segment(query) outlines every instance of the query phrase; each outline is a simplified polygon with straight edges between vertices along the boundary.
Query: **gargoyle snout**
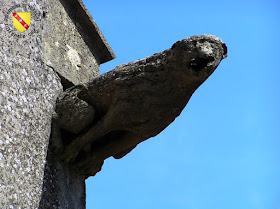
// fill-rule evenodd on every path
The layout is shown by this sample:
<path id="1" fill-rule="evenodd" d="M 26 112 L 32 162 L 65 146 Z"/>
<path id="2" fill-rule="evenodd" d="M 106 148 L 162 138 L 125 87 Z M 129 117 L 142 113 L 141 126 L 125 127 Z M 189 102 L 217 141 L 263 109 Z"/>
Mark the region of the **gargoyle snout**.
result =
<path id="1" fill-rule="evenodd" d="M 206 66 L 207 68 L 208 63 L 213 62 L 214 60 L 214 58 L 212 57 L 202 58 L 199 57 L 195 58 L 191 58 L 190 62 L 189 63 L 189 67 L 196 71 L 199 71 L 205 68 Z"/>
<path id="2" fill-rule="evenodd" d="M 194 56 L 190 59 L 189 63 L 189 67 L 196 71 L 197 72 L 207 68 L 207 72 L 211 72 L 219 65 L 220 61 L 227 57 L 227 49 L 226 44 L 221 41 L 221 39 L 215 36 L 211 35 L 204 35 L 200 36 L 196 36 L 189 38 L 191 39 L 192 47 L 192 52 Z"/>
<path id="3" fill-rule="evenodd" d="M 213 35 L 203 35 L 199 36 L 193 36 L 189 38 L 176 42 L 172 47 L 173 53 L 177 59 L 179 56 L 181 59 L 186 61 L 188 66 L 198 72 L 202 70 L 206 67 L 214 68 L 218 66 L 221 60 L 227 57 L 227 48 L 225 44 L 221 39 Z"/>

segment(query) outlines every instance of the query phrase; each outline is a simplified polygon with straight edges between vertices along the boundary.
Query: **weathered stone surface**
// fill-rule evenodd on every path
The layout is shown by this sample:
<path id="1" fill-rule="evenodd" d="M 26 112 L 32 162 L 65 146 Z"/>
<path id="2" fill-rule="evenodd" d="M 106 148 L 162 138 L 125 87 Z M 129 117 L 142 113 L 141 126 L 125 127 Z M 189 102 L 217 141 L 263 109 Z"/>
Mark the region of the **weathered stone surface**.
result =
<path id="1" fill-rule="evenodd" d="M 98 69 L 99 67 L 97 61 L 90 51 L 86 44 L 77 30 L 75 24 L 71 20 L 61 2 L 56 0 L 50 0 L 49 2 L 50 4 L 48 13 L 46 14 L 48 19 L 48 23 L 47 27 L 50 32 L 44 38 L 44 49 L 46 54 L 44 62 L 50 66 L 62 76 L 71 82 L 76 85 L 82 83 L 86 83 L 89 79 L 94 77 L 98 75 Z"/>
<path id="2" fill-rule="evenodd" d="M 172 48 L 142 60 L 119 66 L 114 70 L 98 77 L 94 78 L 98 73 L 98 65 L 113 58 L 113 53 L 80 0 L 4 0 L 0 14 L 0 174 L 0 208 L 85 208 L 85 185 L 84 179 L 100 170 L 105 159 L 110 156 L 121 158 L 142 141 L 157 134 L 177 117 L 195 90 L 215 69 L 226 54 L 226 46 L 215 36 L 205 36 L 193 37 L 174 44 Z M 13 27 L 11 12 L 32 12 L 32 20 L 29 29 L 22 34 Z M 56 114 L 54 111 L 57 99 Z"/>
<path id="3" fill-rule="evenodd" d="M 113 51 L 107 42 L 105 38 L 102 33 L 93 19 L 91 15 L 84 5 L 82 0 L 60 0 L 67 12 L 70 17 L 75 24 L 80 34 L 82 35 L 83 39 L 88 46 L 94 56 L 100 65 L 101 64 L 111 60 L 115 58 L 115 55 Z"/>
<path id="4" fill-rule="evenodd" d="M 54 109 L 56 99 L 62 91 L 60 80 L 56 73 L 51 69 L 45 66 L 42 60 L 43 54 L 42 39 L 44 35 L 42 29 L 44 26 L 43 9 L 45 5 L 44 1 L 38 0 L 36 4 L 32 1 L 5 1 L 1 5 L 0 28 L 0 101 L 1 108 L 0 114 L 0 208 L 37 208 L 41 199 L 42 185 L 48 145 L 51 127 L 51 120 Z M 34 11 L 38 13 L 34 18 L 31 26 L 25 34 L 25 37 L 13 28 L 11 13 L 12 11 L 23 12 Z M 18 4 L 19 7 L 9 10 Z"/>
<path id="5" fill-rule="evenodd" d="M 68 90 L 67 94 L 74 94 L 83 101 L 85 101 L 95 109 L 95 119 L 90 123 L 91 127 L 87 130 L 82 132 L 77 136 L 72 134 L 71 144 L 69 142 L 71 134 L 62 135 L 63 143 L 65 148 L 62 157 L 63 160 L 77 168 L 81 174 L 88 176 L 93 175 L 100 170 L 104 160 L 109 157 L 121 158 L 133 149 L 138 144 L 143 141 L 158 134 L 172 122 L 181 112 L 196 89 L 212 74 L 219 64 L 221 60 L 227 56 L 227 49 L 225 44 L 218 38 L 214 36 L 201 35 L 203 36 L 194 36 L 175 43 L 172 48 L 147 58 L 116 67 L 114 70 L 97 77 L 87 84 L 74 87 Z M 75 124 L 79 124 L 76 120 Z"/>
<path id="6" fill-rule="evenodd" d="M 60 128 L 64 130 L 69 131 L 72 133 L 79 133 L 83 130 L 87 128 L 91 124 L 95 117 L 95 111 L 93 107 L 84 101 L 77 97 L 79 90 L 70 88 L 61 94 L 57 100 L 56 112 L 53 118 L 54 120 Z"/>
<path id="7" fill-rule="evenodd" d="M 85 176 L 79 174 L 71 167 L 58 160 L 57 156 L 53 154 L 53 148 L 60 136 L 53 131 L 50 146 L 49 143 L 51 129 L 55 130 L 55 123 L 51 126 L 56 100 L 65 88 L 88 81 L 98 74 L 99 64 L 112 59 L 114 55 L 98 28 L 86 10 L 81 0 L 9 0 L 5 0 L 1 2 L 0 23 L 0 137 L 0 208 L 85 208 Z M 14 28 L 12 16 L 13 12 L 31 12 L 31 24 L 27 31 L 21 33 Z M 86 122 L 94 118 L 94 111 L 92 107 L 76 98 L 73 103 L 68 103 L 68 107 L 75 108 L 75 118 L 79 116 L 83 106 L 89 115 L 80 119 Z M 75 132 L 81 131 L 82 123 L 80 123 L 80 129 L 73 129 L 65 124 L 58 124 Z M 75 120 L 70 123 L 75 125 Z M 66 119 L 65 114 L 61 117 Z"/>
<path id="8" fill-rule="evenodd" d="M 48 0 L 48 10 L 46 14 L 48 21 L 46 26 L 48 31 L 50 31 L 44 38 L 45 63 L 53 68 L 58 73 L 69 81 L 76 85 L 88 82 L 90 80 L 98 75 L 99 69 L 99 64 L 114 58 L 114 54 L 100 32 L 98 28 L 94 23 L 95 22 L 88 20 L 91 18 L 90 14 L 86 14 L 85 8 L 83 5 L 82 1 L 72 0 L 71 1 L 65 0 Z"/>
<path id="9" fill-rule="evenodd" d="M 47 163 L 45 168 L 45 172 L 43 184 L 43 189 L 40 203 L 39 208 L 43 209 L 52 208 L 59 209 L 64 208 L 62 209 L 74 208 L 81 209 L 85 208 L 86 199 L 85 188 L 85 176 L 79 174 L 71 167 L 61 162 L 57 156 L 53 152 L 50 144 L 48 151 L 47 159 Z"/>

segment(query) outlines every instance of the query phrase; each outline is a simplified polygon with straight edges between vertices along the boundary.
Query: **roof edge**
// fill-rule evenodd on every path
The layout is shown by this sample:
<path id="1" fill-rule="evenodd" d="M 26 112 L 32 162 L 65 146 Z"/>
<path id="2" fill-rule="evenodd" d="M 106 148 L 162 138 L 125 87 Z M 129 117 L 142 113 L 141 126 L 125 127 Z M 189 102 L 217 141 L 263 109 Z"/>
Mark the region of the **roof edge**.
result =
<path id="1" fill-rule="evenodd" d="M 70 6 L 70 10 L 72 11 L 68 11 L 73 15 L 71 15 L 76 24 L 77 28 L 83 37 L 84 40 L 91 50 L 91 51 L 97 58 L 99 62 L 99 64 L 102 64 L 111 60 L 115 58 L 116 57 L 111 47 L 110 47 L 101 31 L 95 22 L 89 11 L 87 9 L 82 0 L 61 0 L 61 3 L 62 1 L 66 7 Z"/>

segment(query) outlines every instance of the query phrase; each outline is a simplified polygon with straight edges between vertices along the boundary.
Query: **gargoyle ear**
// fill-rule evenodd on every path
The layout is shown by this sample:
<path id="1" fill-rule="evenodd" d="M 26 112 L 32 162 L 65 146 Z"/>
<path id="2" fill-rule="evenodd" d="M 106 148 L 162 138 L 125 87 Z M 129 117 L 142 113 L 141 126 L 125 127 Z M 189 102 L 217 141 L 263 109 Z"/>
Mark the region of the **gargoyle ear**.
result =
<path id="1" fill-rule="evenodd" d="M 227 57 L 227 47 L 225 43 L 223 43 L 222 46 L 224 52 L 223 57 L 223 59 Z"/>

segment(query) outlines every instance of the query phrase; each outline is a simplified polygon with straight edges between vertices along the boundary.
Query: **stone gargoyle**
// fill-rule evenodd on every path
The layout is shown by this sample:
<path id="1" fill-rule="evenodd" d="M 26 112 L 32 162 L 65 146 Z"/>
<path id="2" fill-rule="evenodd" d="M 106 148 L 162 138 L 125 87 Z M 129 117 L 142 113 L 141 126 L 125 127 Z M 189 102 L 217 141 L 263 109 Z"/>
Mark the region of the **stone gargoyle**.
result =
<path id="1" fill-rule="evenodd" d="M 53 122 L 59 128 L 61 140 L 53 142 L 61 160 L 75 167 L 79 172 L 87 177 L 94 175 L 101 170 L 104 160 L 111 156 L 117 159 L 122 158 L 141 142 L 160 133 L 164 129 L 180 114 L 197 88 L 212 74 L 219 64 L 227 55 L 227 47 L 220 39 L 212 35 L 201 35 L 184 39 L 175 43 L 171 48 L 143 59 L 116 67 L 115 69 L 97 77 L 87 84 L 70 87 L 58 98 L 55 116 Z"/>

